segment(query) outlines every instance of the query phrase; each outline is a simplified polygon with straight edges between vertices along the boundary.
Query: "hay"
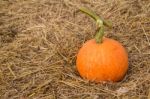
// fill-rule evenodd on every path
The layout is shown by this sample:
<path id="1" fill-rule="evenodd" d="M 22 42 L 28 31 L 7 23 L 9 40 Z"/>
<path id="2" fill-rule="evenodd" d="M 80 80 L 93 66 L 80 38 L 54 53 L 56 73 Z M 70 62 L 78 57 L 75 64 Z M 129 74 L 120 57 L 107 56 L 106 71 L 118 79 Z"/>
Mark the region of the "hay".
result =
<path id="1" fill-rule="evenodd" d="M 0 3 L 0 99 L 38 99 L 86 99 L 114 99 L 119 98 L 126 99 L 130 98 L 133 99 L 146 99 L 150 98 L 150 27 L 150 0 L 20 0 L 1 0 Z M 97 12 L 96 13 L 113 22 L 113 29 L 106 29 L 106 36 L 117 40 L 125 46 L 129 54 L 129 70 L 124 80 L 117 83 L 110 83 L 98 84 L 86 81 L 81 78 L 76 70 L 75 65 L 76 55 L 79 49 L 85 41 L 93 37 L 95 29 L 95 24 L 92 19 L 79 12 L 77 8 L 81 6 L 85 6 Z"/>

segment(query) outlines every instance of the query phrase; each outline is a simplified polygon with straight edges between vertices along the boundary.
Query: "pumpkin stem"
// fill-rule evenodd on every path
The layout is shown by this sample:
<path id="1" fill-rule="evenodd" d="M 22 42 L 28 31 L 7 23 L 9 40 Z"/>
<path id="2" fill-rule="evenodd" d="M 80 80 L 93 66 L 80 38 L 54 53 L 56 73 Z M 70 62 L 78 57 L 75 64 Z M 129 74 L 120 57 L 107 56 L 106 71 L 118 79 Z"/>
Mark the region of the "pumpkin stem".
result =
<path id="1" fill-rule="evenodd" d="M 101 17 L 100 17 L 97 15 L 92 11 L 88 9 L 84 8 L 79 8 L 81 12 L 82 12 L 88 15 L 95 20 L 97 25 L 98 25 L 98 29 L 95 36 L 95 39 L 97 43 L 102 43 L 102 41 L 104 34 L 104 26 L 111 27 L 112 27 L 112 23 L 110 21 L 106 20 L 105 20 Z"/>
<path id="2" fill-rule="evenodd" d="M 100 29 L 97 30 L 95 37 L 96 42 L 98 43 L 102 43 L 102 39 L 104 35 L 104 27 L 103 24 L 100 28 Z"/>

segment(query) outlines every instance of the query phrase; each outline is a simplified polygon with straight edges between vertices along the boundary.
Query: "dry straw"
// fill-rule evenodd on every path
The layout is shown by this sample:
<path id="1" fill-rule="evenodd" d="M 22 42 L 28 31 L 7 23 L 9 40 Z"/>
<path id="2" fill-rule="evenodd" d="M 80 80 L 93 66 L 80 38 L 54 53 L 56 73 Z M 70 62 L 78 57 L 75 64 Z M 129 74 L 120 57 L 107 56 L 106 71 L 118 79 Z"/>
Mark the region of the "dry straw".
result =
<path id="1" fill-rule="evenodd" d="M 40 99 L 107 99 L 122 99 L 146 99 L 150 98 L 150 27 L 150 0 L 1 0 L 0 3 L 0 98 L 3 99 Z M 87 7 L 95 11 L 99 15 L 112 21 L 113 25 L 112 29 L 107 30 L 105 36 L 115 39 L 122 43 L 127 48 L 129 55 L 129 70 L 124 80 L 115 84 L 109 83 L 98 84 L 86 81 L 81 78 L 76 70 L 75 63 L 77 51 L 85 41 L 92 38 L 95 32 L 95 23 L 77 9 L 82 6 Z"/>

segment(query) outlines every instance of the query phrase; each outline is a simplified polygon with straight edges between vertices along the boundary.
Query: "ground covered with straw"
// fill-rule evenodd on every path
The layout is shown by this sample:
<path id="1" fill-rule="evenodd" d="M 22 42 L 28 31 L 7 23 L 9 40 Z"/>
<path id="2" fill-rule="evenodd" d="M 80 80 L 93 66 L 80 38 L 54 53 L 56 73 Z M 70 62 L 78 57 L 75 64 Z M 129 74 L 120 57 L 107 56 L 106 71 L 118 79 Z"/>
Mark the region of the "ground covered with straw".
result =
<path id="1" fill-rule="evenodd" d="M 150 0 L 0 0 L 0 99 L 146 99 L 150 98 Z M 84 42 L 90 39 L 94 36 L 96 28 L 95 22 L 77 9 L 83 6 L 95 11 L 99 15 L 107 19 L 111 20 L 113 24 L 113 29 L 105 28 L 105 36 L 117 40 L 123 44 L 128 52 L 129 56 L 129 69 L 126 76 L 121 82 L 113 83 L 96 83 L 85 80 L 80 77 L 76 69 L 76 54 Z"/>

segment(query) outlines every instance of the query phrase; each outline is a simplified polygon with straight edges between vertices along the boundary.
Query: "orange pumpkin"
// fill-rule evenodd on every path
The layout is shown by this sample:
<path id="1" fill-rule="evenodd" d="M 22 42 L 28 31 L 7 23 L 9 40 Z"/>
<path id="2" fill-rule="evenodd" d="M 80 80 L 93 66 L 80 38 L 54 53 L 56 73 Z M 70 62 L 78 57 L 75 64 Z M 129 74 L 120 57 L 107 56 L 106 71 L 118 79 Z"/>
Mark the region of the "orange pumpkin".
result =
<path id="1" fill-rule="evenodd" d="M 112 81 L 114 82 L 119 81 L 123 79 L 128 69 L 128 55 L 125 49 L 122 45 L 122 44 L 115 40 L 103 37 L 104 32 L 102 26 L 107 24 L 108 25 L 106 22 L 104 25 L 104 21 L 102 21 L 103 23 L 102 25 L 100 21 L 99 27 L 100 25 L 100 29 L 95 38 L 86 42 L 79 51 L 76 62 L 78 72 L 82 77 L 91 81 L 101 82 L 102 81 Z M 89 15 L 93 15 L 93 18 L 98 22 L 96 18 L 95 17 L 99 18 L 87 9 L 80 9 L 81 11 L 86 13 Z"/>

